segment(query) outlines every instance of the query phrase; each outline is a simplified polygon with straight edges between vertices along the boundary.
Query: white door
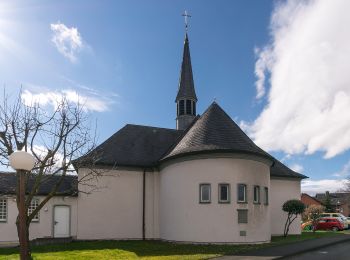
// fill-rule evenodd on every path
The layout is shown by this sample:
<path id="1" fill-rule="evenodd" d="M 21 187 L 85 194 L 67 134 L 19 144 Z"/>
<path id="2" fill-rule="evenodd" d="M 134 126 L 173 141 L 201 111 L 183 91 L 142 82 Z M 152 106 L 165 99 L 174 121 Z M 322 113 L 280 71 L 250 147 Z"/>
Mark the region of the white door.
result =
<path id="1" fill-rule="evenodd" d="M 55 206 L 54 209 L 54 237 L 69 237 L 70 235 L 70 207 L 68 206 Z"/>

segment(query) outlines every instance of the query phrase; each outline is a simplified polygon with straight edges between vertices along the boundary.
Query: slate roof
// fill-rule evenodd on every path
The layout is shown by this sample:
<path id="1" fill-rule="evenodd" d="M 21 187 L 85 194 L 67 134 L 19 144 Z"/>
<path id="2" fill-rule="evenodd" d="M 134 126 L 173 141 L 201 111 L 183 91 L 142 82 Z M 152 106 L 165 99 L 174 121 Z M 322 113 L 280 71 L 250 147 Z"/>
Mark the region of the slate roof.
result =
<path id="1" fill-rule="evenodd" d="M 17 180 L 15 172 L 0 172 L 0 194 L 15 194 L 16 188 L 16 184 Z M 77 182 L 78 180 L 76 175 L 66 175 L 63 180 L 58 190 L 59 195 L 72 196 L 78 196 L 78 191 Z M 45 195 L 49 194 L 53 187 L 58 182 L 61 177 L 56 175 L 54 176 L 51 175 L 44 179 L 41 185 L 37 194 L 35 195 Z M 30 191 L 34 183 L 34 179 L 29 179 L 27 186 L 28 187 L 27 191 Z"/>
<path id="2" fill-rule="evenodd" d="M 176 98 L 176 102 L 180 99 L 185 98 L 193 99 L 197 102 L 197 97 L 195 91 L 193 77 L 191 62 L 190 51 L 189 46 L 189 42 L 187 33 L 186 32 L 184 44 L 183 57 L 180 76 L 178 92 Z"/>
<path id="3" fill-rule="evenodd" d="M 271 168 L 270 173 L 271 171 L 271 176 L 278 177 L 283 177 L 296 178 L 303 179 L 308 178 L 308 177 L 302 174 L 296 172 L 292 170 L 282 163 L 276 159 L 274 157 L 275 163 Z"/>
<path id="4" fill-rule="evenodd" d="M 157 165 L 159 160 L 177 140 L 181 136 L 183 132 L 182 130 L 178 130 L 145 126 L 128 124 L 121 129 L 96 148 L 93 152 L 96 153 L 98 158 L 94 164 L 101 165 L 146 167 L 152 167 Z"/>
<path id="5" fill-rule="evenodd" d="M 216 102 L 213 102 L 200 118 L 197 120 L 180 141 L 163 159 L 169 159 L 169 158 L 182 156 L 189 154 L 207 152 L 238 152 L 252 154 L 263 157 L 272 161 L 274 160 L 270 155 L 258 147 L 239 127 L 224 111 Z"/>
<path id="6" fill-rule="evenodd" d="M 97 155 L 95 162 L 96 165 L 139 167 L 146 168 L 159 166 L 163 161 L 196 153 L 223 152 L 236 152 L 256 155 L 275 162 L 274 166 L 271 169 L 271 176 L 281 177 L 306 178 L 306 176 L 293 171 L 257 146 L 222 109 L 215 101 L 205 112 L 202 116 L 196 118 L 186 131 L 137 125 L 128 124 L 113 135 L 91 152 Z"/>

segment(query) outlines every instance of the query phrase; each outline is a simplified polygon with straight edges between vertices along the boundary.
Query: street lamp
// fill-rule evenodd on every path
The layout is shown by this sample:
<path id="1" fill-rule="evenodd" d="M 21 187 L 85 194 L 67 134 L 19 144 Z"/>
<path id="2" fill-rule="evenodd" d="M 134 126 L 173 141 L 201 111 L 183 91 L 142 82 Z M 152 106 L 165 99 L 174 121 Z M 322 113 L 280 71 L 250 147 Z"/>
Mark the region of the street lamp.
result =
<path id="1" fill-rule="evenodd" d="M 35 162 L 34 157 L 30 153 L 23 151 L 14 151 L 9 157 L 9 162 L 11 167 L 16 170 L 19 175 L 19 200 L 18 204 L 19 216 L 19 234 L 20 252 L 20 256 L 21 260 L 27 260 L 29 257 L 29 247 L 27 238 L 28 234 L 27 235 L 28 230 L 26 227 L 27 217 L 27 213 L 25 207 L 25 173 L 31 171 L 34 166 Z"/>

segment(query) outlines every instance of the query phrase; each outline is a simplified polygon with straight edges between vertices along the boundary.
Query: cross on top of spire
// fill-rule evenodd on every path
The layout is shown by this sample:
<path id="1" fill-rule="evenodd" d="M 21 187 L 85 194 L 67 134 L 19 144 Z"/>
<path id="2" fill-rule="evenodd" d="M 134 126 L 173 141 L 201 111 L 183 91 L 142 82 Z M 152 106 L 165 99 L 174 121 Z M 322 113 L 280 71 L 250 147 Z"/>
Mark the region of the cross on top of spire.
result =
<path id="1" fill-rule="evenodd" d="M 186 9 L 182 15 L 183 17 L 184 15 L 185 23 L 185 29 L 187 33 L 188 27 L 188 18 L 192 18 L 191 17 L 190 13 L 189 15 Z"/>

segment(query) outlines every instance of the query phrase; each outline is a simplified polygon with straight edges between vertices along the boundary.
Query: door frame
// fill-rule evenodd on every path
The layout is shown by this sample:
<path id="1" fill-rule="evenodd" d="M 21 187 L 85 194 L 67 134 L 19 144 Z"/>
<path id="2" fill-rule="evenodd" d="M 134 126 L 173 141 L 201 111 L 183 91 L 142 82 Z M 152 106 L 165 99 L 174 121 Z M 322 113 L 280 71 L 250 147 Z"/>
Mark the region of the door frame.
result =
<path id="1" fill-rule="evenodd" d="M 57 206 L 60 207 L 68 207 L 69 211 L 69 221 L 68 219 L 69 223 L 68 222 L 69 226 L 69 236 L 67 237 L 71 237 L 71 213 L 72 215 L 71 210 L 71 205 L 61 204 L 57 204 L 53 205 L 52 224 L 52 237 L 55 238 L 55 228 L 54 230 L 55 226 L 55 209 Z"/>

